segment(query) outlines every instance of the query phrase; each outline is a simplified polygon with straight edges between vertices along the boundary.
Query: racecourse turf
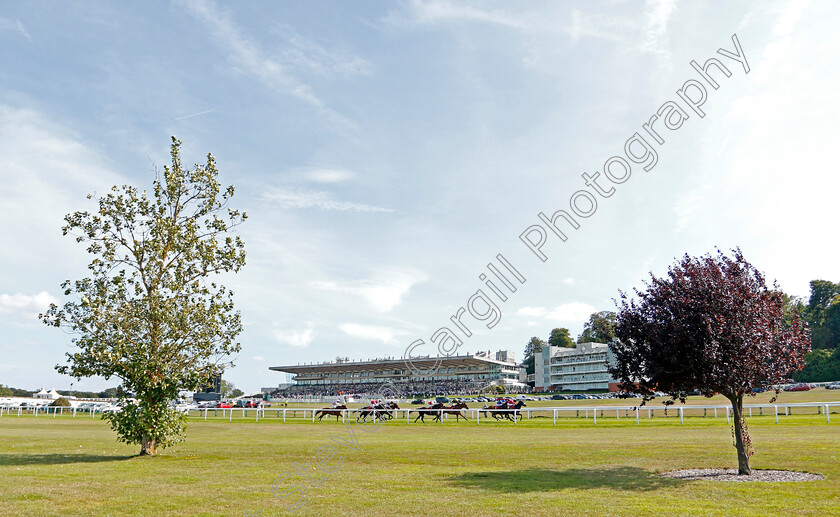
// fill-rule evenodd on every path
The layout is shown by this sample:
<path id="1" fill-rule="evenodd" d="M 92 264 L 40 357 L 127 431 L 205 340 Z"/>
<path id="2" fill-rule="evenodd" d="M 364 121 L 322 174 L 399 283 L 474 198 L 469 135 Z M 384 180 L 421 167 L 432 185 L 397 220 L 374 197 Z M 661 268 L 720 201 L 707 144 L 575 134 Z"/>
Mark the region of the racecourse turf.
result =
<path id="1" fill-rule="evenodd" d="M 825 480 L 799 483 L 727 483 L 708 481 L 680 481 L 659 477 L 658 473 L 677 469 L 736 467 L 730 428 L 723 418 L 689 416 L 682 425 L 677 418 L 636 419 L 599 417 L 597 425 L 583 418 L 561 418 L 555 427 L 550 416 L 525 419 L 518 424 L 483 421 L 407 424 L 403 420 L 388 422 L 367 432 L 355 426 L 328 421 L 312 424 L 308 419 L 252 418 L 191 418 L 186 441 L 164 450 L 156 458 L 134 456 L 139 448 L 119 443 L 106 423 L 89 417 L 10 415 L 0 416 L 0 515 L 341 515 L 352 516 L 379 515 L 647 515 L 840 515 L 840 414 L 833 413 L 830 420 L 813 411 L 781 417 L 778 425 L 773 416 L 756 416 L 748 420 L 756 450 L 752 468 L 797 470 L 823 474 Z M 339 467 L 322 480 L 314 470 L 307 471 L 320 486 L 301 489 L 307 482 L 295 471 L 295 464 L 314 463 L 317 449 L 332 444 L 339 455 L 323 463 Z M 287 509 L 299 503 L 294 514 Z"/>

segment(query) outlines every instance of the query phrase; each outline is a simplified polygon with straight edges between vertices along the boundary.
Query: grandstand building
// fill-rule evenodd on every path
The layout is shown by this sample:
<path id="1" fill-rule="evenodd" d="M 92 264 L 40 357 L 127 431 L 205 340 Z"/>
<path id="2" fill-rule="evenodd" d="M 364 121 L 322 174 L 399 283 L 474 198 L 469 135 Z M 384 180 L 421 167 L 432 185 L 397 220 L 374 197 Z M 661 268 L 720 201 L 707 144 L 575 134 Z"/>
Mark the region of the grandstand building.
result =
<path id="1" fill-rule="evenodd" d="M 509 389 L 519 390 L 525 386 L 519 380 L 520 366 L 514 361 L 514 354 L 510 351 L 499 351 L 493 357 L 489 351 L 468 355 L 412 358 L 409 365 L 403 358 L 378 359 L 366 361 L 341 360 L 312 364 L 288 366 L 272 366 L 270 370 L 292 374 L 294 386 L 284 391 L 295 393 L 330 394 L 341 392 L 347 393 L 364 392 L 368 388 L 387 382 L 393 383 L 408 393 L 430 391 L 445 391 L 450 393 L 480 389 L 492 384 L 502 385 Z"/>
<path id="2" fill-rule="evenodd" d="M 535 355 L 535 391 L 581 391 L 594 390 L 605 391 L 613 389 L 617 381 L 611 377 L 607 369 L 608 364 L 614 363 L 614 358 L 610 352 L 607 344 L 595 343 L 578 343 L 575 348 L 569 348 L 545 345 L 541 353 Z"/>

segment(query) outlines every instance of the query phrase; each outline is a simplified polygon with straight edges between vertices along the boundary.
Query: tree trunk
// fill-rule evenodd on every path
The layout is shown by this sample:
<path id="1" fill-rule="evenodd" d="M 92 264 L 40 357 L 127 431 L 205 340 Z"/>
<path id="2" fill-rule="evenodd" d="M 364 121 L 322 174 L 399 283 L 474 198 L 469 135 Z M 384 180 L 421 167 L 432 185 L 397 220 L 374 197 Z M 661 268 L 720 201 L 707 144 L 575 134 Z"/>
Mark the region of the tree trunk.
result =
<path id="1" fill-rule="evenodd" d="M 749 455 L 747 451 L 744 438 L 743 415 L 743 394 L 739 394 L 730 399 L 733 409 L 734 435 L 735 445 L 737 452 L 739 467 L 738 475 L 751 475 L 751 470 L 749 464 Z"/>
<path id="2" fill-rule="evenodd" d="M 141 447 L 140 456 L 149 455 L 153 456 L 156 455 L 156 445 L 157 447 L 156 439 L 150 438 L 144 434 L 141 441 Z"/>

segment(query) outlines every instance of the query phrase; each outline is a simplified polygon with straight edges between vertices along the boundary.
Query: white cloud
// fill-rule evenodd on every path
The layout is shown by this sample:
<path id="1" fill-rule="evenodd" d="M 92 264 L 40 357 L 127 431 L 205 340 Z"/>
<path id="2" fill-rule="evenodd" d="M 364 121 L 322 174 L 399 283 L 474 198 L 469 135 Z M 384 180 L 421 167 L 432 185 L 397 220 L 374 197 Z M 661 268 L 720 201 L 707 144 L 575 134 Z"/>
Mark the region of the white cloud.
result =
<path id="1" fill-rule="evenodd" d="M 364 339 L 371 339 L 380 341 L 384 344 L 391 345 L 398 343 L 397 336 L 406 335 L 407 332 L 397 329 L 387 327 L 371 326 L 353 323 L 346 323 L 339 326 L 340 330 L 353 337 Z"/>
<path id="2" fill-rule="evenodd" d="M 639 49 L 645 52 L 649 52 L 659 56 L 664 65 L 670 63 L 670 54 L 669 43 L 667 39 L 667 29 L 669 20 L 676 7 L 674 0 L 649 0 L 646 3 L 647 8 L 645 14 L 644 39 Z"/>
<path id="3" fill-rule="evenodd" d="M 6 30 L 16 31 L 23 35 L 27 40 L 31 42 L 32 38 L 20 20 L 16 18 L 14 20 L 6 18 L 0 17 L 0 31 L 8 31 Z"/>
<path id="4" fill-rule="evenodd" d="M 421 273 L 412 271 L 383 271 L 373 278 L 355 281 L 342 282 L 326 281 L 319 281 L 310 283 L 311 288 L 360 296 L 375 310 L 379 312 L 387 312 L 402 303 L 403 298 L 408 294 L 413 286 L 426 280 L 426 276 Z"/>
<path id="5" fill-rule="evenodd" d="M 281 187 L 271 187 L 263 194 L 263 198 L 277 204 L 282 208 L 291 209 L 318 208 L 318 209 L 349 212 L 392 212 L 392 209 L 370 205 L 339 200 L 331 193 L 323 191 L 314 191 Z"/>
<path id="6" fill-rule="evenodd" d="M 310 325 L 309 327 L 304 330 L 299 330 L 295 329 L 291 330 L 275 330 L 273 334 L 276 341 L 290 346 L 303 348 L 309 346 L 313 341 L 316 334 L 314 327 Z"/>
<path id="7" fill-rule="evenodd" d="M 350 72 L 365 73 L 369 71 L 360 58 L 343 54 L 334 55 L 299 36 L 293 36 L 293 47 L 286 56 L 269 55 L 250 38 L 241 32 L 226 13 L 219 11 L 214 3 L 208 0 L 186 0 L 184 3 L 192 14 L 207 25 L 216 37 L 221 48 L 228 52 L 236 70 L 245 72 L 253 76 L 270 88 L 287 95 L 295 97 L 309 104 L 331 121 L 345 127 L 356 127 L 350 121 L 327 106 L 323 100 L 314 92 L 312 87 L 300 79 L 297 73 L 301 67 L 323 71 L 328 70 L 340 70 L 343 76 Z M 318 52 L 313 52 L 313 48 L 318 48 Z"/>
<path id="8" fill-rule="evenodd" d="M 304 178 L 310 181 L 321 183 L 338 183 L 350 180 L 355 177 L 355 173 L 347 170 L 339 169 L 312 169 L 303 173 Z"/>
<path id="9" fill-rule="evenodd" d="M 545 316 L 549 312 L 545 308 L 539 307 L 521 307 L 517 312 L 518 315 L 537 317 Z"/>
<path id="10" fill-rule="evenodd" d="M 388 26 L 395 27 L 434 25 L 446 23 L 484 23 L 514 28 L 524 28 L 523 22 L 506 13 L 495 10 L 489 10 L 473 7 L 464 2 L 455 3 L 447 0 L 436 0 L 430 1 L 410 0 L 402 11 L 391 11 L 379 21 Z"/>
<path id="11" fill-rule="evenodd" d="M 282 51 L 283 60 L 297 68 L 326 77 L 346 77 L 358 75 L 368 76 L 372 74 L 373 67 L 371 62 L 359 56 L 345 50 L 329 50 L 318 44 L 302 36 L 292 27 L 288 25 L 279 26 L 277 33 L 287 42 L 288 47 Z"/>
<path id="12" fill-rule="evenodd" d="M 57 299 L 45 291 L 32 295 L 26 295 L 19 293 L 13 295 L 5 294 L 0 294 L 0 313 L 21 315 L 28 316 L 36 316 L 41 313 L 45 312 L 51 303 L 59 304 Z"/>
<path id="13" fill-rule="evenodd" d="M 547 319 L 567 322 L 572 321 L 586 321 L 592 313 L 596 312 L 595 307 L 581 302 L 573 302 L 558 306 L 552 311 L 544 316 Z"/>
<path id="14" fill-rule="evenodd" d="M 518 310 L 516 314 L 531 317 L 541 317 L 548 320 L 567 322 L 573 322 L 586 321 L 592 313 L 596 312 L 596 309 L 591 305 L 579 302 L 573 302 L 558 306 L 554 309 L 550 311 L 543 307 L 523 307 Z M 530 326 L 533 323 L 529 321 Z"/>
<path id="15" fill-rule="evenodd" d="M 12 215 L 7 224 L 0 225 L 0 239 L 4 244 L 3 253 L 0 257 L 0 267 L 26 277 L 24 271 L 41 267 L 54 267 L 55 260 L 67 264 L 78 259 L 79 255 L 69 258 L 62 253 L 72 245 L 70 237 L 62 239 L 60 230 L 65 214 L 81 209 L 90 208 L 92 202 L 85 203 L 85 196 L 90 193 L 103 191 L 116 184 L 126 184 L 126 179 L 106 169 L 101 156 L 89 147 L 75 134 L 45 115 L 34 110 L 0 105 L 0 154 L 3 158 L 3 166 L 0 170 L 0 202 L 7 213 Z M 14 286 L 15 291 L 40 290 L 42 285 L 35 287 Z"/>

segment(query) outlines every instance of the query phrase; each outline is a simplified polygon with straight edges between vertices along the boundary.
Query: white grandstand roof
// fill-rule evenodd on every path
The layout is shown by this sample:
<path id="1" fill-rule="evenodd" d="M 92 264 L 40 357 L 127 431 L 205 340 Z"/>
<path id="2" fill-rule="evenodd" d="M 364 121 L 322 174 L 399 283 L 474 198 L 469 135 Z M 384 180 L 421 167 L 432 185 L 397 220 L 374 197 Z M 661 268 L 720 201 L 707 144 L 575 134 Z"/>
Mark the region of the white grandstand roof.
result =
<path id="1" fill-rule="evenodd" d="M 306 365 L 276 366 L 268 368 L 272 370 L 296 374 L 306 373 L 372 371 L 387 368 L 401 369 L 405 368 L 421 370 L 435 368 L 439 366 L 450 367 L 484 365 L 488 363 L 512 367 L 518 367 L 517 363 L 504 362 L 486 356 L 472 355 L 463 355 L 461 356 L 431 356 L 411 358 L 410 363 L 404 359 L 380 359 L 367 361 L 349 362 L 329 362 Z"/>

